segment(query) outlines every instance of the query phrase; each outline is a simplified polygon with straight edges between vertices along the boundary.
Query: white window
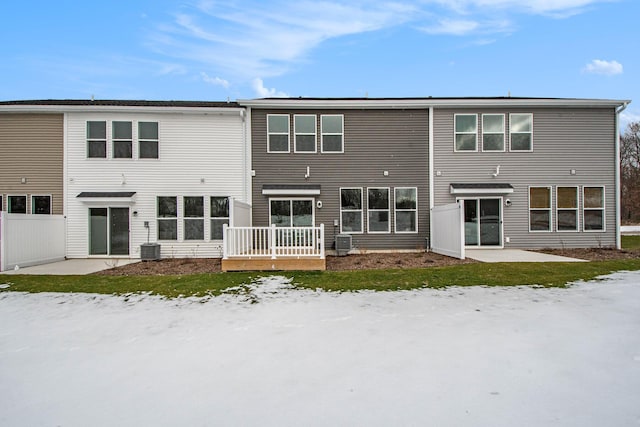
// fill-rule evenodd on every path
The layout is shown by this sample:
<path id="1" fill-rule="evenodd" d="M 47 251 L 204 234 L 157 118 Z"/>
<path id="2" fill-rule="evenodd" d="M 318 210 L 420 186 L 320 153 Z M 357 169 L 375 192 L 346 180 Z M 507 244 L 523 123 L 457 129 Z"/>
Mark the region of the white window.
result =
<path id="1" fill-rule="evenodd" d="M 344 124 L 344 120 L 343 115 L 321 115 L 321 122 L 322 146 L 322 153 L 344 153 L 344 134 L 343 130 Z"/>
<path id="2" fill-rule="evenodd" d="M 204 198 L 201 196 L 186 196 L 183 198 L 184 204 L 184 240 L 204 240 Z"/>
<path id="3" fill-rule="evenodd" d="M 267 115 L 268 151 L 270 153 L 287 153 L 290 151 L 289 130 L 290 130 L 289 115 L 283 115 Z"/>
<path id="4" fill-rule="evenodd" d="M 573 186 L 569 187 L 562 187 L 558 186 L 556 189 L 556 230 L 560 232 L 563 231 L 578 231 L 578 187 Z"/>
<path id="5" fill-rule="evenodd" d="M 340 188 L 341 204 L 341 233 L 363 233 L 363 220 L 362 197 L 362 188 Z"/>
<path id="6" fill-rule="evenodd" d="M 51 215 L 51 195 L 31 195 L 31 210 L 32 214 L 42 214 Z"/>
<path id="7" fill-rule="evenodd" d="M 87 158 L 106 158 L 107 151 L 106 146 L 107 137 L 106 132 L 106 121 L 87 121 Z"/>
<path id="8" fill-rule="evenodd" d="M 482 137 L 483 141 L 482 146 L 483 151 L 498 151 L 500 152 L 505 151 L 505 118 L 504 114 L 482 114 Z"/>
<path id="9" fill-rule="evenodd" d="M 417 187 L 395 187 L 395 210 L 394 214 L 395 218 L 395 233 L 418 233 Z"/>
<path id="10" fill-rule="evenodd" d="M 27 195 L 7 195 L 7 213 L 14 213 L 27 214 Z"/>
<path id="11" fill-rule="evenodd" d="M 368 225 L 367 229 L 369 233 L 390 233 L 390 209 L 389 188 L 367 188 L 367 197 L 368 203 L 367 207 L 368 217 Z"/>
<path id="12" fill-rule="evenodd" d="M 158 122 L 138 122 L 138 139 L 139 159 L 159 159 L 159 143 Z"/>
<path id="13" fill-rule="evenodd" d="M 533 151 L 533 115 L 529 113 L 522 114 L 520 113 L 516 114 L 510 114 L 510 151 Z"/>
<path id="14" fill-rule="evenodd" d="M 530 218 L 529 223 L 529 231 L 551 231 L 551 187 L 529 187 L 529 214 Z"/>
<path id="15" fill-rule="evenodd" d="M 584 231 L 605 231 L 605 208 L 604 187 L 598 186 L 589 187 L 585 186 L 583 189 L 583 223 Z"/>
<path id="16" fill-rule="evenodd" d="M 157 198 L 157 213 L 158 235 L 158 240 L 177 240 L 177 219 L 178 215 L 177 204 L 177 197 L 173 196 L 161 196 Z"/>
<path id="17" fill-rule="evenodd" d="M 113 152 L 113 158 L 132 158 L 132 122 L 126 121 L 112 121 L 112 128 Z"/>
<path id="18" fill-rule="evenodd" d="M 316 123 L 316 115 L 294 115 L 294 151 L 297 153 L 313 153 L 317 152 L 316 141 L 317 124 Z"/>
<path id="19" fill-rule="evenodd" d="M 466 151 L 477 151 L 477 114 L 454 114 L 455 140 L 455 152 Z"/>
<path id="20" fill-rule="evenodd" d="M 223 240 L 223 228 L 224 224 L 229 224 L 229 201 L 228 197 L 211 197 L 210 200 L 211 233 L 211 240 Z"/>
<path id="21" fill-rule="evenodd" d="M 270 223 L 279 227 L 311 227 L 314 223 L 313 199 L 270 199 Z"/>

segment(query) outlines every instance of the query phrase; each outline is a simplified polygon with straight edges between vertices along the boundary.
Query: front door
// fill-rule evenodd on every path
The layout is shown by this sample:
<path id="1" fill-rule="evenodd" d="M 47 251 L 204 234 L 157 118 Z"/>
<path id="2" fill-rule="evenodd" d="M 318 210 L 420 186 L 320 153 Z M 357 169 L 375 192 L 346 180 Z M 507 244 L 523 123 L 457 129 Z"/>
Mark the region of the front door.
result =
<path id="1" fill-rule="evenodd" d="M 501 210 L 502 202 L 502 198 L 471 198 L 463 200 L 464 204 L 465 236 L 465 246 L 502 247 L 502 214 Z"/>
<path id="2" fill-rule="evenodd" d="M 89 255 L 129 255 L 129 208 L 89 208 Z"/>

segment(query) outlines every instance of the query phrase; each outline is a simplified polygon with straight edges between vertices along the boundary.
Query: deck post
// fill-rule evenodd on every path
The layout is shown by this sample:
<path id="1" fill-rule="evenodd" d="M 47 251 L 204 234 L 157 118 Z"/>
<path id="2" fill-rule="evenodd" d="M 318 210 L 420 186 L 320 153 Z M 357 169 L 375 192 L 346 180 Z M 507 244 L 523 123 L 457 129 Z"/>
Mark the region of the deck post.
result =
<path id="1" fill-rule="evenodd" d="M 320 230 L 319 236 L 320 242 L 320 258 L 323 259 L 325 258 L 325 251 L 324 232 L 324 223 L 322 223 L 321 222 L 319 232 Z"/>
<path id="2" fill-rule="evenodd" d="M 229 244 L 228 237 L 229 239 L 228 232 L 228 224 L 224 223 L 226 224 L 223 224 L 223 259 L 228 259 L 229 255 L 228 244 Z"/>
<path id="3" fill-rule="evenodd" d="M 275 224 L 271 224 L 271 237 L 270 242 L 271 256 L 272 259 L 276 259 L 276 228 Z"/>

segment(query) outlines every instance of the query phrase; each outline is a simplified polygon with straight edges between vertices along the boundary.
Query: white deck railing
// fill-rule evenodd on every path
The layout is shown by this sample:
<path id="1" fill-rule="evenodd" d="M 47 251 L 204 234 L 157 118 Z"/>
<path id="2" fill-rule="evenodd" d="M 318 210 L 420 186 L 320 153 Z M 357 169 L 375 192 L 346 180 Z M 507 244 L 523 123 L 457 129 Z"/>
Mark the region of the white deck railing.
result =
<path id="1" fill-rule="evenodd" d="M 223 230 L 223 249 L 223 259 L 236 258 L 269 257 L 273 259 L 284 258 L 317 257 L 315 258 L 325 259 L 324 234 L 324 224 L 317 227 L 277 227 L 273 225 L 269 227 L 233 227 L 225 226 Z"/>

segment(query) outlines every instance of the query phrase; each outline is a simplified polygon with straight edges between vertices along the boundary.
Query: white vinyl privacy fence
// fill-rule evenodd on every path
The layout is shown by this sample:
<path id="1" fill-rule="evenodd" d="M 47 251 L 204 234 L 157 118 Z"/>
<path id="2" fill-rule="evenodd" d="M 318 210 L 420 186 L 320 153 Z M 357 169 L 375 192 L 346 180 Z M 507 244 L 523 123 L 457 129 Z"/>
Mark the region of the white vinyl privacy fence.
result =
<path id="1" fill-rule="evenodd" d="M 0 212 L 0 271 L 4 271 L 20 267 L 29 266 L 64 260 L 65 256 L 65 218 L 61 215 L 41 215 L 9 214 L 5 212 Z"/>
<path id="2" fill-rule="evenodd" d="M 435 207 L 431 211 L 433 226 L 431 232 L 431 238 L 432 250 L 437 253 L 461 259 L 465 259 L 464 231 L 464 215 L 462 203 L 453 203 L 451 204 Z"/>

